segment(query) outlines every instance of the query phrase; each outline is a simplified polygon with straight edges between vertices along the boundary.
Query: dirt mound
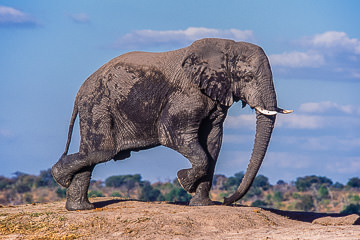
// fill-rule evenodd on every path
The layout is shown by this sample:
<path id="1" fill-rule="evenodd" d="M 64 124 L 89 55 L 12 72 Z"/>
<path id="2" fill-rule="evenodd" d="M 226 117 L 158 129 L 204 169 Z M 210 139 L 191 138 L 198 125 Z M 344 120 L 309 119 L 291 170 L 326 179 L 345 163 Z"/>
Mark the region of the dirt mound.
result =
<path id="1" fill-rule="evenodd" d="M 201 207 L 195 207 L 163 202 L 145 202 L 126 200 L 115 198 L 98 198 L 90 200 L 96 204 L 96 210 L 70 212 L 65 210 L 64 201 L 45 204 L 26 205 L 0 208 L 0 239 L 132 239 L 262 239 L 360 239 L 360 219 L 358 215 L 345 216 L 337 214 L 326 214 L 283 211 L 240 206 L 224 206 L 220 205 Z"/>

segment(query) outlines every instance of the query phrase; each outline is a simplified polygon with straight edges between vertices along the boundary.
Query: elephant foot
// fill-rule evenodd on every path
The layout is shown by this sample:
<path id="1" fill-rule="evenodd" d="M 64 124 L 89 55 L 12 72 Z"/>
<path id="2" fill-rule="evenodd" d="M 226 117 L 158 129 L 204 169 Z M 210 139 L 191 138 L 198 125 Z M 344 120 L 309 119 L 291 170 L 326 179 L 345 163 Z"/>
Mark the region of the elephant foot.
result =
<path id="1" fill-rule="evenodd" d="M 210 198 L 206 197 L 204 198 L 200 198 L 196 197 L 196 195 L 190 200 L 189 205 L 190 206 L 203 206 L 216 205 L 217 203 L 215 202 L 210 200 Z"/>
<path id="2" fill-rule="evenodd" d="M 183 169 L 179 171 L 178 170 L 177 177 L 179 182 L 183 189 L 190 193 L 191 193 L 195 192 L 197 187 L 199 183 L 199 180 L 205 176 L 205 172 L 199 171 L 197 171 L 192 168 L 190 169 Z"/>
<path id="3" fill-rule="evenodd" d="M 93 209 L 95 208 L 93 204 L 89 202 L 87 194 L 90 183 L 91 174 L 94 167 L 90 167 L 85 169 L 81 172 L 77 173 L 72 180 L 70 185 L 67 189 L 66 194 L 67 201 L 66 202 L 66 209 L 70 211 L 79 210 L 88 210 Z"/>
<path id="4" fill-rule="evenodd" d="M 84 201 L 80 202 L 76 201 L 68 200 L 67 199 L 65 207 L 68 211 L 85 210 L 90 210 L 95 208 L 93 204 L 88 201 Z"/>
<path id="5" fill-rule="evenodd" d="M 61 166 L 60 159 L 51 169 L 52 175 L 54 179 L 57 183 L 63 187 L 69 188 L 68 187 L 70 186 L 72 178 L 72 176 L 67 174 L 66 173 L 63 166 Z"/>

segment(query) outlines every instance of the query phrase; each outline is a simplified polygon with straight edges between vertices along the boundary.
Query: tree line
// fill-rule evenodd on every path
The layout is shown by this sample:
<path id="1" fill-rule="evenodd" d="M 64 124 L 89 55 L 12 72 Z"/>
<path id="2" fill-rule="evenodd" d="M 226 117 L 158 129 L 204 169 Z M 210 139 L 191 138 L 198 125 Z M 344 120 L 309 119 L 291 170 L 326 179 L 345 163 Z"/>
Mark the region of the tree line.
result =
<path id="1" fill-rule="evenodd" d="M 249 191 L 239 202 L 243 204 L 259 207 L 265 207 L 289 210 L 316 211 L 340 211 L 344 213 L 360 213 L 360 179 L 356 177 L 351 178 L 345 185 L 338 182 L 333 183 L 332 180 L 326 177 L 311 175 L 312 176 L 299 177 L 293 182 L 289 183 L 279 180 L 275 185 L 271 185 L 267 177 L 259 174 L 255 179 Z M 173 182 L 159 182 L 151 184 L 149 181 L 143 180 L 140 174 L 122 175 L 108 177 L 105 181 L 98 181 L 92 180 L 90 186 L 88 193 L 89 197 L 117 197 L 147 201 L 189 202 L 192 196 L 182 189 L 176 178 Z M 19 172 L 14 173 L 14 177 L 10 178 L 0 176 L 0 204 L 5 205 L 55 201 L 66 197 L 66 189 L 58 186 L 51 174 L 51 169 L 41 171 L 38 176 Z M 239 172 L 230 177 L 223 175 L 215 175 L 213 179 L 213 188 L 211 192 L 211 199 L 220 201 L 234 192 L 244 177 L 244 172 Z"/>

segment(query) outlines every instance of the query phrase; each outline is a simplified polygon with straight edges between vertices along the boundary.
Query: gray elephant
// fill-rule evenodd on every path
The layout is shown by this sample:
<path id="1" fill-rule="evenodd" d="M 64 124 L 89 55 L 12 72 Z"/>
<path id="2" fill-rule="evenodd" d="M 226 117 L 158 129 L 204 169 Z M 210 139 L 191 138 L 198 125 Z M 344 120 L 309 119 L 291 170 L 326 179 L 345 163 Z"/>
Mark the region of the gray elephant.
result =
<path id="1" fill-rule="evenodd" d="M 215 166 L 222 142 L 223 124 L 229 108 L 234 102 L 241 101 L 244 108 L 247 104 L 256 110 L 257 117 L 255 142 L 250 162 L 242 182 L 237 190 L 231 197 L 224 199 L 224 204 L 230 204 L 240 199 L 249 189 L 260 167 L 268 147 L 275 121 L 276 113 L 289 113 L 290 111 L 278 108 L 269 62 L 263 50 L 259 47 L 249 43 L 220 39 L 203 39 L 194 42 L 191 46 L 173 51 L 161 53 L 131 52 L 120 56 L 105 64 L 84 82 L 77 94 L 71 119 L 65 152 L 52 168 L 52 174 L 57 183 L 67 188 L 67 196 L 66 209 L 71 210 L 81 210 L 95 208 L 86 198 L 92 171 L 95 165 L 112 159 L 121 160 L 130 157 L 131 151 L 137 151 L 163 145 L 180 153 L 191 162 L 192 168 L 178 171 L 177 176 L 180 184 L 187 191 L 194 194 L 189 205 L 208 205 L 213 204 L 209 197 Z M 78 153 L 67 155 L 75 119 L 79 115 L 81 141 Z"/>

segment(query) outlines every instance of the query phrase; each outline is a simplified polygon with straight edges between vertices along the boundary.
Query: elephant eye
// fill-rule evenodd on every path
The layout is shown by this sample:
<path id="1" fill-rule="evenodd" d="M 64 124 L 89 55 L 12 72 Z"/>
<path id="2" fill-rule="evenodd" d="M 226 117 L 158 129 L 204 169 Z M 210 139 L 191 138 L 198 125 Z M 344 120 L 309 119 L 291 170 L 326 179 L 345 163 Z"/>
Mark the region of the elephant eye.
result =
<path id="1" fill-rule="evenodd" d="M 249 82 L 253 80 L 254 78 L 255 77 L 251 74 L 248 74 L 243 77 L 244 82 L 248 83 Z"/>

